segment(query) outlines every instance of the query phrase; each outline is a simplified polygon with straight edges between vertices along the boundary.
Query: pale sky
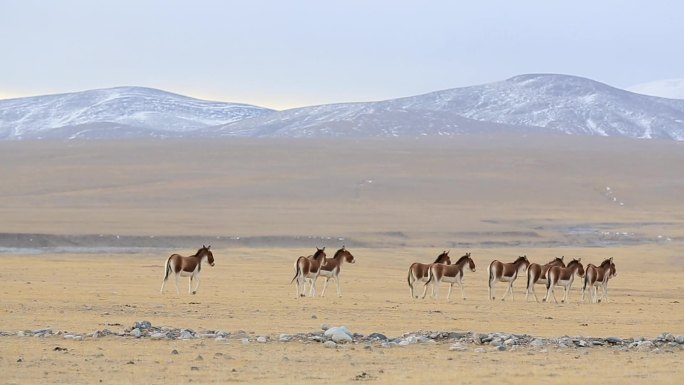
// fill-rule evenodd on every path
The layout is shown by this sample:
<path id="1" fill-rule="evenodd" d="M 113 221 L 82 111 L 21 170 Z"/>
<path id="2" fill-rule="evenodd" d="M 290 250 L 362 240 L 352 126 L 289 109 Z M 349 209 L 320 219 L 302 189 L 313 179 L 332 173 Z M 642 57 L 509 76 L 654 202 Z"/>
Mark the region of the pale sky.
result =
<path id="1" fill-rule="evenodd" d="M 144 86 L 211 100 L 248 103 L 277 109 L 338 102 L 381 100 L 497 81 L 525 73 L 561 73 L 586 77 L 621 88 L 661 79 L 684 78 L 684 1 L 575 0 L 571 1 L 536 0 L 468 1 L 336 0 L 247 0 L 243 1 L 195 0 L 0 0 L 0 99 L 122 86 Z"/>

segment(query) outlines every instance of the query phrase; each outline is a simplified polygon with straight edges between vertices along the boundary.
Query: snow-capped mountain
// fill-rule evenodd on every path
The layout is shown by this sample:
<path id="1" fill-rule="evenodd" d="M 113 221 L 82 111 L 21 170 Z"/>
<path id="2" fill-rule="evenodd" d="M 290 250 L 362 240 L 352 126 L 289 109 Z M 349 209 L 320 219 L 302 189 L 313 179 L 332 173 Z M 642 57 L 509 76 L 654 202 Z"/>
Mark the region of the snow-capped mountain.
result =
<path id="1" fill-rule="evenodd" d="M 326 105 L 289 110 L 224 125 L 220 130 L 227 135 L 262 136 L 344 136 L 451 135 L 497 129 L 547 131 L 578 135 L 622 136 L 637 138 L 658 138 L 684 140 L 684 100 L 673 100 L 636 94 L 584 78 L 566 75 L 539 74 L 518 76 L 504 81 L 483 85 L 439 91 L 417 96 L 377 102 Z"/>
<path id="2" fill-rule="evenodd" d="M 333 104 L 276 111 L 249 105 L 209 102 L 145 88 L 118 88 L 57 95 L 5 100 L 0 100 L 0 139 L 60 138 L 87 138 L 225 136 L 268 137 L 346 137 L 452 135 L 491 132 L 549 132 L 576 135 L 593 135 L 684 140 L 684 101 L 643 95 L 615 88 L 589 79 L 566 75 L 534 74 L 517 76 L 501 82 L 446 90 L 415 96 L 376 102 Z"/>
<path id="3" fill-rule="evenodd" d="M 214 126 L 260 115 L 272 111 L 265 108 L 242 104 L 205 101 L 154 89 L 138 87 L 118 87 L 63 94 L 0 100 L 0 139 L 71 138 L 103 138 L 158 136 L 182 136 L 210 126 Z"/>

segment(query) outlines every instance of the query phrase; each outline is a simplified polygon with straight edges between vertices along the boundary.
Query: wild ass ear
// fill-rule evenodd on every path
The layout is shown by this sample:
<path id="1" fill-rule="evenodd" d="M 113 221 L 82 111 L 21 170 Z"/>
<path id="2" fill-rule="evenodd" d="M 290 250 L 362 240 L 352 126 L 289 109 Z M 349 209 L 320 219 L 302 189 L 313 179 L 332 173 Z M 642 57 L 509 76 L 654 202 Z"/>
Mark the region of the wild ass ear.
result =
<path id="1" fill-rule="evenodd" d="M 206 245 L 206 249 L 209 250 L 211 247 L 211 245 L 207 246 Z"/>

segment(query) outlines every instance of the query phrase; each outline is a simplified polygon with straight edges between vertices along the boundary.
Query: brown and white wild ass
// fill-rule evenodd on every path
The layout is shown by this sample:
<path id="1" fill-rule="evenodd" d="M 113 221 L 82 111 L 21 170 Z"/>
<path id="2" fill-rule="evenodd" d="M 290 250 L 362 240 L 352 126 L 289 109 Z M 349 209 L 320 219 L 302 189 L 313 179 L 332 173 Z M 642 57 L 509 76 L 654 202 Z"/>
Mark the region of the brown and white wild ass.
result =
<path id="1" fill-rule="evenodd" d="M 171 273 L 175 274 L 175 282 L 178 295 L 179 291 L 178 283 L 180 275 L 184 277 L 189 276 L 189 292 L 196 294 L 200 284 L 201 261 L 206 257 L 208 262 L 212 267 L 215 264 L 213 254 L 210 250 L 210 246 L 204 246 L 195 253 L 195 254 L 187 257 L 176 254 L 172 254 L 167 260 L 165 264 L 165 271 L 160 293 L 163 293 L 165 284 Z M 193 278 L 197 281 L 196 288 L 192 289 Z"/>
<path id="2" fill-rule="evenodd" d="M 411 298 L 418 298 L 414 292 L 414 286 L 416 281 L 425 282 L 428 280 L 429 271 L 431 264 L 426 264 L 414 262 L 409 268 L 408 275 L 408 286 L 409 284 Z M 448 265 L 451 264 L 451 261 L 447 251 L 443 251 L 435 260 L 432 264 L 444 264 Z M 427 290 L 427 285 L 425 285 L 423 293 L 422 298 L 424 298 Z"/>
<path id="3" fill-rule="evenodd" d="M 512 287 L 520 272 L 525 270 L 529 266 L 529 262 L 526 256 L 519 256 L 513 263 L 503 263 L 497 260 L 491 262 L 488 267 L 488 274 L 489 300 L 495 300 L 495 290 L 494 286 L 497 281 L 509 283 L 508 287 L 502 298 L 502 302 L 510 291 L 513 300 L 514 298 Z"/>
<path id="4" fill-rule="evenodd" d="M 582 295 L 581 301 L 584 302 L 585 291 L 589 285 L 589 292 L 592 303 L 600 302 L 602 300 L 598 298 L 598 287 L 602 287 L 602 299 L 607 300 L 607 287 L 609 279 L 617 276 L 616 267 L 612 257 L 611 258 L 604 260 L 598 267 L 592 264 L 587 265 L 583 282 Z"/>
<path id="5" fill-rule="evenodd" d="M 527 302 L 529 293 L 532 292 L 536 301 L 539 302 L 534 289 L 534 284 L 541 284 L 546 285 L 547 281 L 547 275 L 548 271 L 551 267 L 556 266 L 565 267 L 564 260 L 563 262 L 564 256 L 559 258 L 557 257 L 548 263 L 544 265 L 540 265 L 536 263 L 531 263 L 527 270 L 527 288 L 525 298 Z"/>
<path id="6" fill-rule="evenodd" d="M 354 257 L 344 246 L 336 252 L 332 258 L 328 258 L 320 270 L 320 276 L 325 278 L 323 289 L 321 295 L 323 298 L 329 280 L 334 279 L 337 287 L 337 293 L 338 297 L 341 297 L 341 292 L 339 282 L 339 276 L 341 267 L 344 262 L 351 263 L 355 263 Z"/>
<path id="7" fill-rule="evenodd" d="M 325 264 L 326 260 L 325 247 L 321 248 L 323 249 L 318 248 L 314 255 L 308 257 L 300 256 L 295 263 L 295 275 L 291 282 L 297 281 L 296 285 L 297 297 L 301 297 L 305 296 L 306 284 L 306 279 L 311 279 L 312 283 L 310 291 L 310 296 L 315 296 L 315 283 L 320 273 L 320 268 Z"/>
<path id="8" fill-rule="evenodd" d="M 561 302 L 566 302 L 568 299 L 568 295 L 574 280 L 575 273 L 580 277 L 584 277 L 584 268 L 581 262 L 581 258 L 575 259 L 568 263 L 566 267 L 554 266 L 550 268 L 547 274 L 547 293 L 543 299 L 543 303 L 547 301 L 550 294 L 553 295 L 554 301 L 558 304 L 554 291 L 554 286 L 559 285 L 564 287 L 564 296 Z"/>
<path id="9" fill-rule="evenodd" d="M 454 283 L 458 284 L 461 290 L 462 295 L 462 299 L 466 299 L 463 285 L 464 267 L 467 263 L 471 271 L 475 273 L 476 269 L 475 264 L 471 257 L 471 253 L 467 253 L 453 264 L 449 265 L 441 264 L 431 264 L 429 271 L 429 276 L 428 280 L 425 284 L 426 287 L 431 282 L 433 283 L 432 292 L 432 298 L 438 298 L 439 284 L 442 282 L 450 283 L 449 290 L 447 296 L 447 301 L 449 301 L 450 296 Z"/>

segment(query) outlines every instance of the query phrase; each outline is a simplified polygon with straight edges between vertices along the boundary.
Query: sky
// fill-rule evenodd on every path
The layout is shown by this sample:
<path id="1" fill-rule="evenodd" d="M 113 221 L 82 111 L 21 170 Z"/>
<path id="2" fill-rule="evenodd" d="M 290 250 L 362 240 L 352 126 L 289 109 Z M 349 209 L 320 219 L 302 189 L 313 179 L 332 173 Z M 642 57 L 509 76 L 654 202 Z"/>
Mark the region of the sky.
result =
<path id="1" fill-rule="evenodd" d="M 301 1 L 227 0 L 0 0 L 0 99 L 123 86 L 145 86 L 204 99 L 253 104 L 278 109 L 341 102 L 382 100 L 499 81 L 525 73 L 559 73 L 586 77 L 622 88 L 658 80 L 684 78 L 684 1 L 576 0 L 571 1 L 487 0 L 476 1 L 332 0 Z"/>

